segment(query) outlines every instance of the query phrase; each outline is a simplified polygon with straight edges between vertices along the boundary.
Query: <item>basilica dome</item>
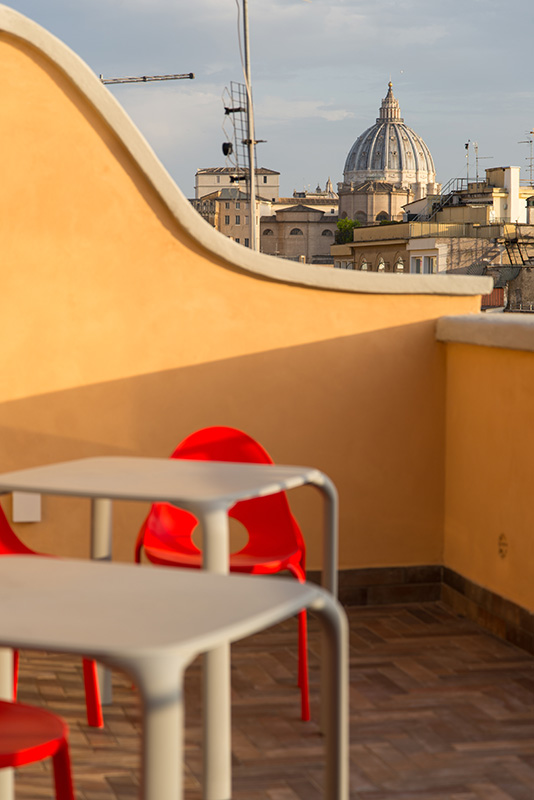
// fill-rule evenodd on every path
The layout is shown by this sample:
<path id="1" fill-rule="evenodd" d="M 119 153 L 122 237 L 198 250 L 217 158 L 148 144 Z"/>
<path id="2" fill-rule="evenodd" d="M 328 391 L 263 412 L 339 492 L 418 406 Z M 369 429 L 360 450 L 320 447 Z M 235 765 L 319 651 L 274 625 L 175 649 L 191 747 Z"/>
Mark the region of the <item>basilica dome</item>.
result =
<path id="1" fill-rule="evenodd" d="M 428 184 L 435 184 L 435 168 L 431 154 L 423 139 L 404 123 L 401 114 L 398 100 L 394 97 L 390 81 L 387 94 L 382 103 L 376 123 L 361 134 L 352 147 L 346 159 L 344 170 L 344 184 L 361 184 L 368 181 L 380 181 L 404 188 L 411 188 L 416 197 L 427 193 Z"/>

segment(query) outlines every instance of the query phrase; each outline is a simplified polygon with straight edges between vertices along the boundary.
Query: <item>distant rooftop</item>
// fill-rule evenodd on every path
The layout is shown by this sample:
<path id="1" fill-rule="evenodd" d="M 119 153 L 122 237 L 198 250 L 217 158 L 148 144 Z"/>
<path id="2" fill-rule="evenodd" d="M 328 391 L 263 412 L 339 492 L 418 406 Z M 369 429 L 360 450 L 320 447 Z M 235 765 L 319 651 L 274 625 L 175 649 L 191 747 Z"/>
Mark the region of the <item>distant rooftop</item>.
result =
<path id="1" fill-rule="evenodd" d="M 203 168 L 197 169 L 197 174 L 227 175 L 233 175 L 237 173 L 242 173 L 244 174 L 248 171 L 241 167 L 214 167 L 212 168 Z M 280 175 L 279 172 L 262 167 L 256 167 L 254 171 L 258 174 L 263 174 Z"/>

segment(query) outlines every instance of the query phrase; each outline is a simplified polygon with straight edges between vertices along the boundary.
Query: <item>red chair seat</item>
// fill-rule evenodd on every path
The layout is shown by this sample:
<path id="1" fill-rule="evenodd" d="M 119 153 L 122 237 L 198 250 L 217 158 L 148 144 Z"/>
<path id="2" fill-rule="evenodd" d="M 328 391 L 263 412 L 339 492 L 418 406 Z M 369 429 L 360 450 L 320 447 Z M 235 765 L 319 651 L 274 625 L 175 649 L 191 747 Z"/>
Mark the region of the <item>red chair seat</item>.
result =
<path id="1" fill-rule="evenodd" d="M 17 703 L 0 701 L 0 768 L 16 768 L 51 757 L 53 761 L 57 800 L 75 800 L 73 788 L 68 743 L 68 729 L 66 723 L 59 717 L 43 709 Z"/>

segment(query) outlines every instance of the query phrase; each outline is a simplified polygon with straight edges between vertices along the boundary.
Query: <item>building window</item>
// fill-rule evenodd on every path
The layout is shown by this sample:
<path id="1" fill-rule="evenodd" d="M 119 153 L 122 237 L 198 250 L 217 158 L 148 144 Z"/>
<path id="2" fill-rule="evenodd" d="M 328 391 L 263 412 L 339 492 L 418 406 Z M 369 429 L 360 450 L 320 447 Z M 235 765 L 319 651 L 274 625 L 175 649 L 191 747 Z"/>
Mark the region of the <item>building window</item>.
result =
<path id="1" fill-rule="evenodd" d="M 216 176 L 216 181 L 218 185 L 220 182 L 220 176 Z"/>
<path id="2" fill-rule="evenodd" d="M 239 210 L 241 206 L 240 202 L 238 200 L 236 203 L 236 209 Z"/>
<path id="3" fill-rule="evenodd" d="M 324 236 L 333 236 L 333 232 L 330 230 L 326 229 L 324 230 L 323 230 L 321 235 Z"/>
<path id="4" fill-rule="evenodd" d="M 381 257 L 378 262 L 377 269 L 377 271 L 385 271 L 386 269 L 384 261 Z"/>
<path id="5" fill-rule="evenodd" d="M 271 229 L 266 229 L 263 231 L 263 235 L 266 236 L 272 236 L 273 234 L 273 230 Z"/>
<path id="6" fill-rule="evenodd" d="M 249 223 L 249 217 L 247 216 L 245 216 L 245 225 L 248 225 Z"/>
<path id="7" fill-rule="evenodd" d="M 420 257 L 412 257 L 411 260 L 411 267 L 410 271 L 413 273 L 417 274 L 421 274 L 422 270 L 422 258 Z"/>
<path id="8" fill-rule="evenodd" d="M 244 245 L 245 247 L 249 247 L 250 245 L 249 238 L 245 238 L 244 241 Z"/>
<path id="9" fill-rule="evenodd" d="M 229 202 L 225 202 L 225 209 L 229 209 L 230 208 L 230 204 Z"/>
<path id="10" fill-rule="evenodd" d="M 395 264 L 395 271 L 398 272 L 403 272 L 404 270 L 404 262 L 402 258 L 403 257 L 398 257 L 398 258 Z"/>
<path id="11" fill-rule="evenodd" d="M 364 271 L 368 271 L 368 263 L 364 260 L 363 260 L 360 265 L 360 270 Z"/>
<path id="12" fill-rule="evenodd" d="M 230 225 L 230 217 L 229 215 L 225 215 L 225 225 Z"/>
<path id="13" fill-rule="evenodd" d="M 240 238 L 235 238 L 235 242 L 238 243 L 240 243 Z"/>
<path id="14" fill-rule="evenodd" d="M 240 225 L 241 224 L 240 219 L 240 215 L 236 215 L 235 219 L 235 223 L 236 225 Z"/>
<path id="15" fill-rule="evenodd" d="M 423 272 L 426 274 L 431 274 L 435 273 L 436 257 L 434 256 L 424 256 L 423 263 Z"/>
<path id="16" fill-rule="evenodd" d="M 267 177 L 265 174 L 263 177 L 263 183 L 266 184 L 267 182 Z"/>
<path id="17" fill-rule="evenodd" d="M 298 228 L 294 228 L 290 231 L 290 235 L 293 236 L 295 235 L 302 236 L 303 234 L 302 230 Z"/>

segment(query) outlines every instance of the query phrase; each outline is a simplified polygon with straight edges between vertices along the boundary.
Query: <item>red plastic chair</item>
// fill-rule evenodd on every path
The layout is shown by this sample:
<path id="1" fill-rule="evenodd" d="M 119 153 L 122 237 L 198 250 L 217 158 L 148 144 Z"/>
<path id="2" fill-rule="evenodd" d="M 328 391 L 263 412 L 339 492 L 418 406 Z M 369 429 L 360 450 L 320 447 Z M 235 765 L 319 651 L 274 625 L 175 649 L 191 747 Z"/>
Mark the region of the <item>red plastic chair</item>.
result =
<path id="1" fill-rule="evenodd" d="M 305 545 L 301 531 L 291 512 L 285 493 L 281 492 L 273 495 L 239 502 L 228 512 L 230 517 L 240 522 L 248 532 L 249 538 L 244 547 L 230 556 L 230 571 L 258 574 L 271 574 L 287 570 L 300 582 L 305 582 Z M 140 563 L 142 550 L 152 563 L 168 566 L 198 568 L 202 567 L 202 554 L 190 537 L 199 522 L 193 514 L 166 503 L 154 503 L 138 534 L 134 559 Z M 242 431 L 232 428 L 219 426 L 206 428 L 193 433 L 177 446 L 171 457 L 182 459 L 273 464 L 272 459 L 259 443 Z M 299 615 L 299 685 L 301 689 L 301 715 L 303 720 L 310 720 L 307 651 L 307 617 L 304 609 Z"/>
<path id="2" fill-rule="evenodd" d="M 0 701 L 0 768 L 15 768 L 51 757 L 53 761 L 56 800 L 75 800 L 72 779 L 68 740 L 68 729 L 66 723 L 59 717 L 45 710 L 23 704 Z"/>
<path id="3" fill-rule="evenodd" d="M 89 725 L 93 727 L 103 727 L 103 719 L 96 665 L 94 661 L 83 659 L 83 670 L 86 701 L 87 720 Z M 3 510 L 0 505 L 0 555 L 40 555 L 48 558 L 47 554 L 38 553 L 27 547 L 16 535 L 11 527 Z M 16 700 L 18 679 L 19 656 L 18 651 L 14 651 L 13 677 L 14 675 L 13 698 Z"/>

